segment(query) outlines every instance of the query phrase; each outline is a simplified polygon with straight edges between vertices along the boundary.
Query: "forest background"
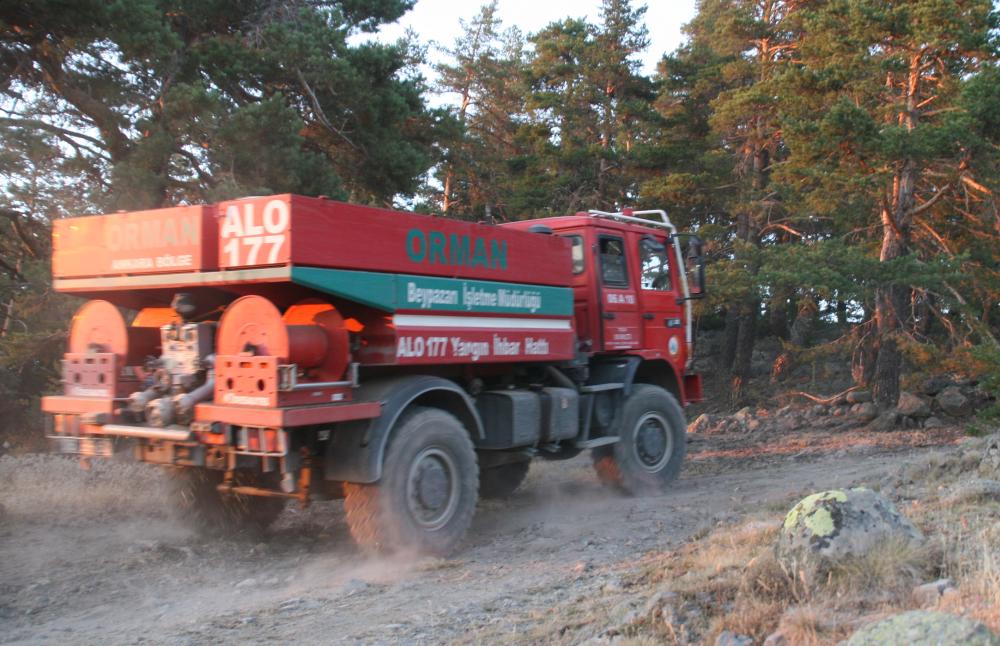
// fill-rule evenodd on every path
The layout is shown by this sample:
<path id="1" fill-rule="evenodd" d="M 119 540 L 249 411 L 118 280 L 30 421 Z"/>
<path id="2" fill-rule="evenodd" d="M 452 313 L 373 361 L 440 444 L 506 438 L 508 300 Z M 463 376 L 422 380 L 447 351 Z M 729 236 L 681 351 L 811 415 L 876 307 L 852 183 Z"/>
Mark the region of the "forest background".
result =
<path id="1" fill-rule="evenodd" d="M 997 7 L 989 0 L 700 0 L 681 47 L 663 56 L 654 75 L 643 74 L 637 56 L 650 45 L 642 5 L 628 0 L 603 0 L 598 20 L 566 18 L 529 35 L 500 23 L 495 1 L 463 24 L 463 35 L 434 57 L 414 33 L 393 44 L 356 38 L 402 17 L 413 0 L 5 0 L 0 1 L 0 437 L 23 441 L 41 436 L 37 397 L 55 387 L 68 322 L 78 302 L 52 292 L 49 271 L 51 221 L 74 215 L 215 201 L 246 195 L 292 192 L 409 209 L 459 219 L 505 221 L 595 209 L 666 208 L 679 228 L 696 232 L 707 242 L 710 297 L 699 305 L 698 329 L 714 338 L 706 370 L 715 407 L 741 406 L 797 384 L 804 365 L 839 363 L 851 383 L 871 390 L 877 405 L 893 407 L 906 380 L 946 371 L 1000 391 L 1000 209 L 1000 64 Z M 763 371 L 754 358 L 762 339 L 774 349 Z M 433 83 L 420 74 L 430 58 L 439 61 Z"/>

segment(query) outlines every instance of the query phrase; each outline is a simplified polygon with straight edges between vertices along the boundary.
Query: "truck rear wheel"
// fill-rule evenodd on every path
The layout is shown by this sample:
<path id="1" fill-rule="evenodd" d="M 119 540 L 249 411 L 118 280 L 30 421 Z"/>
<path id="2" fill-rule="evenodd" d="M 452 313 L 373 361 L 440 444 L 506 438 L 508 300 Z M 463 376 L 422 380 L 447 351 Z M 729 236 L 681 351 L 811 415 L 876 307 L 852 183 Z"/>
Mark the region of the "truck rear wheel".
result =
<path id="1" fill-rule="evenodd" d="M 530 466 L 530 461 L 520 461 L 480 470 L 479 491 L 480 497 L 486 499 L 501 499 L 506 498 L 513 494 L 523 482 L 527 476 Z"/>
<path id="2" fill-rule="evenodd" d="M 373 484 L 344 483 L 346 517 L 353 539 L 364 548 L 382 551 L 413 549 L 422 553 L 444 556 L 452 550 L 468 529 L 475 509 L 478 489 L 478 466 L 473 446 L 465 427 L 452 415 L 440 409 L 417 407 L 406 412 L 395 429 L 386 452 L 381 480 Z"/>
<path id="3" fill-rule="evenodd" d="M 285 498 L 222 494 L 217 487 L 223 482 L 224 472 L 192 468 L 183 468 L 174 471 L 172 481 L 174 498 L 177 512 L 183 521 L 198 530 L 208 533 L 224 533 L 244 530 L 261 531 L 273 523 L 283 510 L 286 502 Z M 261 474 L 237 471 L 234 475 L 234 484 L 276 489 L 277 479 L 269 474 Z"/>
<path id="4" fill-rule="evenodd" d="M 663 492 L 679 474 L 686 452 L 686 426 L 682 409 L 674 396 L 662 388 L 646 384 L 636 384 L 624 404 L 621 416 L 620 441 L 614 445 L 597 448 L 593 452 L 594 466 L 600 480 L 606 484 L 620 487 L 633 495 L 645 495 Z"/>

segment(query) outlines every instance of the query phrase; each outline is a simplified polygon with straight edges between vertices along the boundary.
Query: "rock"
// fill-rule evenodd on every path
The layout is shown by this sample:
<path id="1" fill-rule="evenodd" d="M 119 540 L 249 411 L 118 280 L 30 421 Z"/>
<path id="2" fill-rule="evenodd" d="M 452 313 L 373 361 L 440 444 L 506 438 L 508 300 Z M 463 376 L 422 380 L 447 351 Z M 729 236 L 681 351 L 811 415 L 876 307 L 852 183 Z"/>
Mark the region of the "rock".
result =
<path id="1" fill-rule="evenodd" d="M 752 646 L 753 642 L 752 638 L 744 635 L 739 635 L 729 631 L 723 631 L 717 638 L 715 642 L 715 646 Z"/>
<path id="2" fill-rule="evenodd" d="M 863 422 L 869 422 L 878 417 L 878 410 L 874 403 L 868 402 L 854 404 L 850 409 L 851 415 Z"/>
<path id="3" fill-rule="evenodd" d="M 365 591 L 369 588 L 369 584 L 363 580 L 352 578 L 344 585 L 344 591 L 349 594 L 353 594 Z"/>
<path id="4" fill-rule="evenodd" d="M 967 415 L 972 412 L 968 404 L 968 398 L 961 391 L 958 387 L 951 386 L 941 391 L 935 398 L 935 402 L 942 411 L 949 415 L 959 417 Z"/>
<path id="5" fill-rule="evenodd" d="M 864 429 L 869 432 L 888 432 L 896 429 L 898 418 L 898 414 L 894 411 L 887 411 L 882 413 L 868 424 Z"/>
<path id="6" fill-rule="evenodd" d="M 746 424 L 746 429 L 751 432 L 758 430 L 762 426 L 762 422 L 758 419 L 750 419 Z"/>
<path id="7" fill-rule="evenodd" d="M 300 596 L 287 599 L 279 604 L 279 610 L 286 611 L 293 610 L 297 608 L 303 604 L 303 600 Z"/>
<path id="8" fill-rule="evenodd" d="M 870 391 L 858 390 L 849 392 L 846 396 L 847 403 L 852 404 L 867 403 L 872 401 L 872 396 Z"/>
<path id="9" fill-rule="evenodd" d="M 951 591 L 956 591 L 953 583 L 950 579 L 944 578 L 933 582 L 927 583 L 917 586 L 913 590 L 912 595 L 915 602 L 921 605 L 935 605 L 944 596 Z"/>
<path id="10" fill-rule="evenodd" d="M 784 633 L 778 631 L 768 636 L 763 643 L 763 646 L 789 646 L 790 643 Z"/>
<path id="11" fill-rule="evenodd" d="M 1000 481 L 984 479 L 977 479 L 957 484 L 948 495 L 944 498 L 946 502 L 957 503 L 987 499 L 996 499 L 1000 498 Z"/>
<path id="12" fill-rule="evenodd" d="M 995 474 L 1000 470 L 1000 436 L 995 435 L 988 438 L 983 449 L 983 455 L 979 465 L 979 472 L 984 475 Z"/>
<path id="13" fill-rule="evenodd" d="M 930 396 L 935 396 L 947 387 L 954 385 L 954 381 L 949 375 L 935 375 L 924 381 L 922 385 L 922 390 L 925 395 Z"/>
<path id="14" fill-rule="evenodd" d="M 924 420 L 924 428 L 928 429 L 941 428 L 945 426 L 944 422 L 939 418 L 934 416 L 930 416 Z"/>
<path id="15" fill-rule="evenodd" d="M 842 406 L 835 406 L 832 410 L 831 414 L 836 417 L 841 417 L 846 415 L 849 410 Z"/>
<path id="16" fill-rule="evenodd" d="M 659 610 L 661 606 L 677 598 L 677 593 L 672 590 L 660 590 L 655 593 L 646 601 L 646 605 L 642 610 L 644 614 L 654 613 Z"/>
<path id="17" fill-rule="evenodd" d="M 814 417 L 826 416 L 830 412 L 826 406 L 819 404 L 817 404 L 811 407 L 811 412 Z"/>
<path id="18" fill-rule="evenodd" d="M 714 426 L 715 422 L 714 418 L 712 415 L 705 413 L 697 417 L 692 423 L 688 425 L 687 433 L 691 434 L 698 433 L 706 433 Z"/>
<path id="19" fill-rule="evenodd" d="M 747 421 L 752 417 L 752 413 L 750 407 L 744 407 L 735 413 L 731 416 L 733 420 L 743 423 Z"/>
<path id="20" fill-rule="evenodd" d="M 922 543 L 923 537 L 919 530 L 902 515 L 888 499 L 867 488 L 825 491 L 808 496 L 793 507 L 786 517 L 776 545 L 776 557 L 791 572 L 806 570 L 820 574 L 847 558 L 863 556 L 885 540 L 898 540 Z"/>
<path id="21" fill-rule="evenodd" d="M 614 594 L 622 592 L 625 589 L 620 580 L 615 579 L 605 583 L 601 588 L 601 592 L 607 594 Z"/>
<path id="22" fill-rule="evenodd" d="M 621 634 L 628 626 L 640 618 L 640 610 L 636 608 L 633 601 L 625 601 L 616 605 L 610 610 L 608 620 L 611 627 L 604 633 L 607 635 Z"/>
<path id="23" fill-rule="evenodd" d="M 929 404 L 919 397 L 909 392 L 904 391 L 900 393 L 896 409 L 897 414 L 907 417 L 918 418 L 930 417 L 931 411 Z"/>
<path id="24" fill-rule="evenodd" d="M 790 432 L 807 425 L 804 419 L 796 415 L 787 415 L 776 420 L 774 427 L 775 430 L 781 432 Z"/>
<path id="25" fill-rule="evenodd" d="M 1000 639 L 983 624 L 974 620 L 939 612 L 918 610 L 898 614 L 866 626 L 854 633 L 850 639 L 843 643 L 847 646 L 884 646 L 888 644 L 905 644 L 912 646 L 1000 646 Z"/>

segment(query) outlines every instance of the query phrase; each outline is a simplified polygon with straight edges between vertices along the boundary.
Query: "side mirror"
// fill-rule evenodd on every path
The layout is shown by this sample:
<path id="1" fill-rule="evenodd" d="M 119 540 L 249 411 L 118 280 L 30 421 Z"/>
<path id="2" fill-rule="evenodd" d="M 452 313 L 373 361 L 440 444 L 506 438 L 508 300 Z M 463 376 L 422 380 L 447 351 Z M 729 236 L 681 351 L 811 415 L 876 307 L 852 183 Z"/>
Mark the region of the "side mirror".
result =
<path id="1" fill-rule="evenodd" d="M 700 299 L 705 297 L 705 269 L 703 253 L 703 241 L 695 234 L 675 234 L 680 244 L 684 270 L 687 280 L 689 294 L 688 299 Z"/>
<path id="2" fill-rule="evenodd" d="M 666 249 L 665 245 L 651 235 L 647 234 L 642 236 L 641 243 L 643 247 L 653 252 L 660 253 L 664 252 Z"/>

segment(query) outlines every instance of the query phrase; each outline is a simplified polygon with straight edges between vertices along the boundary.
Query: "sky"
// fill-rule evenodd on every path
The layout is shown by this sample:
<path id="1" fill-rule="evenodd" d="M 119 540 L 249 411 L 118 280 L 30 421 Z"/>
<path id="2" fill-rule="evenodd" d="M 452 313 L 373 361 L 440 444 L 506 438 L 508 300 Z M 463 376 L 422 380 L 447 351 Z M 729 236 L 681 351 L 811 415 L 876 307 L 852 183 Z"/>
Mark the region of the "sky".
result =
<path id="1" fill-rule="evenodd" d="M 407 28 L 412 28 L 424 43 L 433 41 L 444 47 L 451 47 L 455 38 L 461 34 L 460 18 L 468 21 L 478 13 L 483 2 L 464 2 L 457 0 L 417 0 L 416 5 L 395 24 L 384 27 L 380 33 L 380 39 L 393 40 L 402 36 Z M 503 28 L 517 25 L 526 35 L 538 31 L 550 23 L 567 17 L 586 18 L 591 22 L 599 21 L 600 0 L 499 0 L 498 8 Z M 695 11 L 695 0 L 648 0 L 645 18 L 651 44 L 649 50 L 642 57 L 643 71 L 648 74 L 655 72 L 657 63 L 664 53 L 673 51 L 683 40 L 681 27 L 693 18 Z M 433 47 L 429 53 L 431 60 L 436 60 Z M 636 1 L 633 6 L 640 6 L 642 2 Z"/>

